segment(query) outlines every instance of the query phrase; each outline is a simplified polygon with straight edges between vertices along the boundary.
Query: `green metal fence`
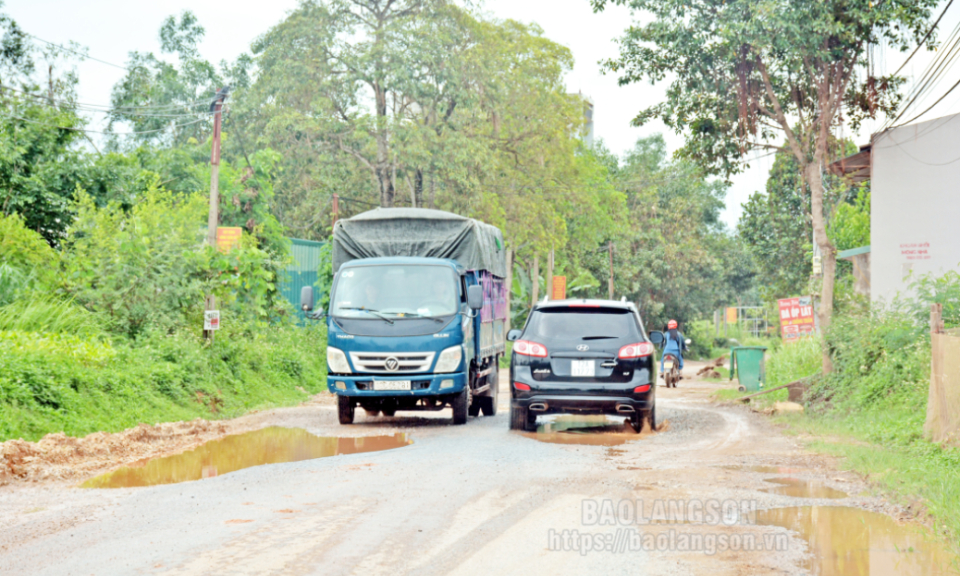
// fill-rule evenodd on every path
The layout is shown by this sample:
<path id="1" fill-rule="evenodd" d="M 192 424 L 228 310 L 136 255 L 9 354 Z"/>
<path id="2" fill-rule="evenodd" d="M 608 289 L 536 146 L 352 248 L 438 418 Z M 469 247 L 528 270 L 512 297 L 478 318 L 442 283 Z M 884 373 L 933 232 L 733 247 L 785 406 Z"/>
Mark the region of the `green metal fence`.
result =
<path id="1" fill-rule="evenodd" d="M 281 285 L 281 292 L 293 305 L 298 310 L 300 306 L 300 296 L 301 288 L 305 286 L 313 286 L 316 292 L 318 288 L 317 284 L 321 250 L 325 243 L 322 242 L 291 238 L 291 250 L 294 261 L 287 269 L 287 278 Z"/>

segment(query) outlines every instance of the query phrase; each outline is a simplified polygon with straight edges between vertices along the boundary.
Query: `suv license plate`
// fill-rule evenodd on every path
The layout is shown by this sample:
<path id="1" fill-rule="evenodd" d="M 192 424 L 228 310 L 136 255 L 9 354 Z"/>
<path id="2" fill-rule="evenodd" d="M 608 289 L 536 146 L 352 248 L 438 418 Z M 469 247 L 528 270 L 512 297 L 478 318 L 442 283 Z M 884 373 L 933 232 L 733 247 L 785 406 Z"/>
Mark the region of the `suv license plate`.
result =
<path id="1" fill-rule="evenodd" d="M 411 390 L 411 381 L 407 380 L 401 381 L 373 381 L 373 389 L 376 391 Z"/>
<path id="2" fill-rule="evenodd" d="M 571 375 L 575 377 L 595 377 L 595 363 L 592 359 L 587 361 L 581 360 L 573 360 L 571 363 Z"/>

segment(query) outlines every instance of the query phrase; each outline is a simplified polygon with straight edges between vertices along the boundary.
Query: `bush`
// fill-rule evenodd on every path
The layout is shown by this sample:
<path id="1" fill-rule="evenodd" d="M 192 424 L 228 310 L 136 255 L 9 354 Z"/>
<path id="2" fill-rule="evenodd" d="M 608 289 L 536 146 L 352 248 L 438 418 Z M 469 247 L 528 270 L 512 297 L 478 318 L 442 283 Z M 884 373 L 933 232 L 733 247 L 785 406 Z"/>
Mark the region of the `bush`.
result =
<path id="1" fill-rule="evenodd" d="M 0 421 L 0 440 L 19 438 L 35 440 L 48 433 L 61 431 L 74 437 L 100 430 L 114 432 L 140 424 L 182 419 L 232 417 L 257 408 L 298 402 L 325 387 L 325 333 L 323 328 L 261 327 L 254 337 L 220 333 L 212 345 L 186 332 L 167 334 L 148 330 L 136 342 L 124 341 L 112 344 L 92 336 L 85 337 L 18 332 L 0 332 L 0 408 L 5 416 Z"/>

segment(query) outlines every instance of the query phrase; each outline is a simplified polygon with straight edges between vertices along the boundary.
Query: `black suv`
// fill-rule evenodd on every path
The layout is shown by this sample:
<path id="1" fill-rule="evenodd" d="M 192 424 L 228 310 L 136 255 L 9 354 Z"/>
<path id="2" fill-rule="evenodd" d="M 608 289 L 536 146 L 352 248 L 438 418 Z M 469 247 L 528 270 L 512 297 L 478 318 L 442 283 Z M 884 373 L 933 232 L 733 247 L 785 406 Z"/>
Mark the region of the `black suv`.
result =
<path id="1" fill-rule="evenodd" d="M 510 367 L 511 397 L 510 429 L 534 430 L 537 415 L 557 413 L 614 414 L 630 417 L 638 432 L 647 424 L 654 430 L 656 426 L 655 403 L 656 375 L 653 343 L 647 338 L 638 311 L 632 303 L 603 300 L 564 300 L 536 303 L 523 330 L 511 330 L 507 338 L 514 342 Z"/>

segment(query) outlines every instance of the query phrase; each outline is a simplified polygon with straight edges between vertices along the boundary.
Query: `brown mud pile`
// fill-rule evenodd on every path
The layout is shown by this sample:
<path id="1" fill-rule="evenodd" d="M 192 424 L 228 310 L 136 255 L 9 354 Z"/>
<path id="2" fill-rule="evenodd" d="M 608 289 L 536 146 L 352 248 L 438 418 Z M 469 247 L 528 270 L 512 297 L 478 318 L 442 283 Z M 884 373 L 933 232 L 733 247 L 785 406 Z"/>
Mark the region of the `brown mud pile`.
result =
<path id="1" fill-rule="evenodd" d="M 208 441 L 241 431 L 239 426 L 230 422 L 212 422 L 200 419 L 187 422 L 164 423 L 153 426 L 143 424 L 119 433 L 96 432 L 83 438 L 69 437 L 62 433 L 48 434 L 36 443 L 19 440 L 12 440 L 0 443 L 0 486 L 22 482 L 82 480 L 133 462 L 188 450 Z"/>

